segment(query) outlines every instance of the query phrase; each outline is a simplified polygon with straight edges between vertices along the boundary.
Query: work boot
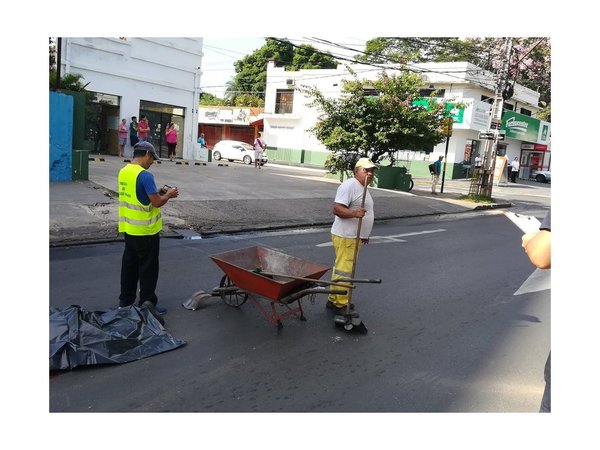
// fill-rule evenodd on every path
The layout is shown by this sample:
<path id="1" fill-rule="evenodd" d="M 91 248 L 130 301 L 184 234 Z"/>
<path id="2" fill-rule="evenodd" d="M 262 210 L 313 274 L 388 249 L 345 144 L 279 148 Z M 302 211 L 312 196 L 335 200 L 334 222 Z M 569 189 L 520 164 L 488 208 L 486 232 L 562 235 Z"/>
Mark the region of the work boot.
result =
<path id="1" fill-rule="evenodd" d="M 163 318 L 156 310 L 153 303 L 150 301 L 146 301 L 141 304 L 140 308 L 143 309 L 147 309 L 158 322 L 163 326 L 165 325 L 165 322 Z"/>

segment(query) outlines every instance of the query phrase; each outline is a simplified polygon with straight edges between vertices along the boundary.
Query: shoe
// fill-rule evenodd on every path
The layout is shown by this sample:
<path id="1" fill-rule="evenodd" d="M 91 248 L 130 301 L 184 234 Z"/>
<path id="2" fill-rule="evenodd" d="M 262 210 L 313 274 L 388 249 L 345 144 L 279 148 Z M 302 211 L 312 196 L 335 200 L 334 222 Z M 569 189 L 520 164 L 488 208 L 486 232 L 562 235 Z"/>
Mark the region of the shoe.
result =
<path id="1" fill-rule="evenodd" d="M 332 310 L 338 311 L 342 311 L 346 310 L 346 306 L 339 307 L 337 306 L 332 302 L 328 300 L 326 303 L 326 308 Z M 355 306 L 353 303 L 350 303 L 350 310 L 354 310 Z"/>
<path id="2" fill-rule="evenodd" d="M 165 315 L 167 312 L 167 308 L 157 305 L 155 307 L 156 312 L 161 315 Z"/>
<path id="3" fill-rule="evenodd" d="M 154 304 L 150 301 L 145 301 L 145 302 L 141 304 L 141 309 L 146 309 L 157 319 L 160 324 L 164 326 L 165 322 L 161 315 L 156 311 Z"/>

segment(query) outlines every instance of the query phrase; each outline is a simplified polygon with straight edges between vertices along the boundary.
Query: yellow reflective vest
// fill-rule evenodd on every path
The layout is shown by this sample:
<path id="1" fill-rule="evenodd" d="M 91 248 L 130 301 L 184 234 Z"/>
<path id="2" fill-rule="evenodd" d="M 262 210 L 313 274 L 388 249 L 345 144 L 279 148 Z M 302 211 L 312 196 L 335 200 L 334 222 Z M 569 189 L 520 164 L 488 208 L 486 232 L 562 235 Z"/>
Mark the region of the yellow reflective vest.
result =
<path id="1" fill-rule="evenodd" d="M 138 176 L 145 169 L 137 164 L 128 164 L 120 170 L 118 177 L 119 199 L 119 216 L 118 231 L 136 236 L 153 235 L 160 232 L 163 226 L 160 208 L 156 208 L 152 204 L 144 205 L 138 200 L 136 192 L 136 184 Z"/>

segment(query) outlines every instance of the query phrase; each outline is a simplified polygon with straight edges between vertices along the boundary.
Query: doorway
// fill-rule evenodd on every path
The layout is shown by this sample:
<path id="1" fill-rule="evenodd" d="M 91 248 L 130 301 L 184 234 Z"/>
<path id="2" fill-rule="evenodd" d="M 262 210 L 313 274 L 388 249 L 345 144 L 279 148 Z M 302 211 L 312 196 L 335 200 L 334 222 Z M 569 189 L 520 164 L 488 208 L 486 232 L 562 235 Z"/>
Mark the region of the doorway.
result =
<path id="1" fill-rule="evenodd" d="M 181 158 L 183 154 L 183 147 L 184 121 L 185 117 L 184 112 L 184 108 L 165 104 L 150 102 L 141 100 L 140 105 L 140 109 L 139 116 L 146 114 L 148 120 L 150 129 L 149 140 L 153 145 L 161 158 L 168 158 L 168 147 L 165 132 L 167 126 L 171 121 L 176 125 L 177 133 L 176 157 Z"/>

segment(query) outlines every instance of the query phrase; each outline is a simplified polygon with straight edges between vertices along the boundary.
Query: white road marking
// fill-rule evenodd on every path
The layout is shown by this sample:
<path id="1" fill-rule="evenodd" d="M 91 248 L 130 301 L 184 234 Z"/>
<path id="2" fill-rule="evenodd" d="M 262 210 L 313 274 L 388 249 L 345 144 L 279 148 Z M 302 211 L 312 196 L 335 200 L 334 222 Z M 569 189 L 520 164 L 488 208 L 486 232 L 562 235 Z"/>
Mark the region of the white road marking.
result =
<path id="1" fill-rule="evenodd" d="M 524 294 L 546 290 L 551 288 L 551 277 L 550 270 L 536 269 L 513 295 L 515 296 Z"/>
<path id="2" fill-rule="evenodd" d="M 400 238 L 421 235 L 447 231 L 444 229 L 436 229 L 434 230 L 426 230 L 418 232 L 405 233 L 401 234 L 385 236 L 371 236 L 369 240 L 369 245 L 378 244 L 398 242 L 406 242 L 406 240 Z M 326 242 L 315 245 L 318 247 L 325 247 L 332 246 L 332 242 Z"/>

